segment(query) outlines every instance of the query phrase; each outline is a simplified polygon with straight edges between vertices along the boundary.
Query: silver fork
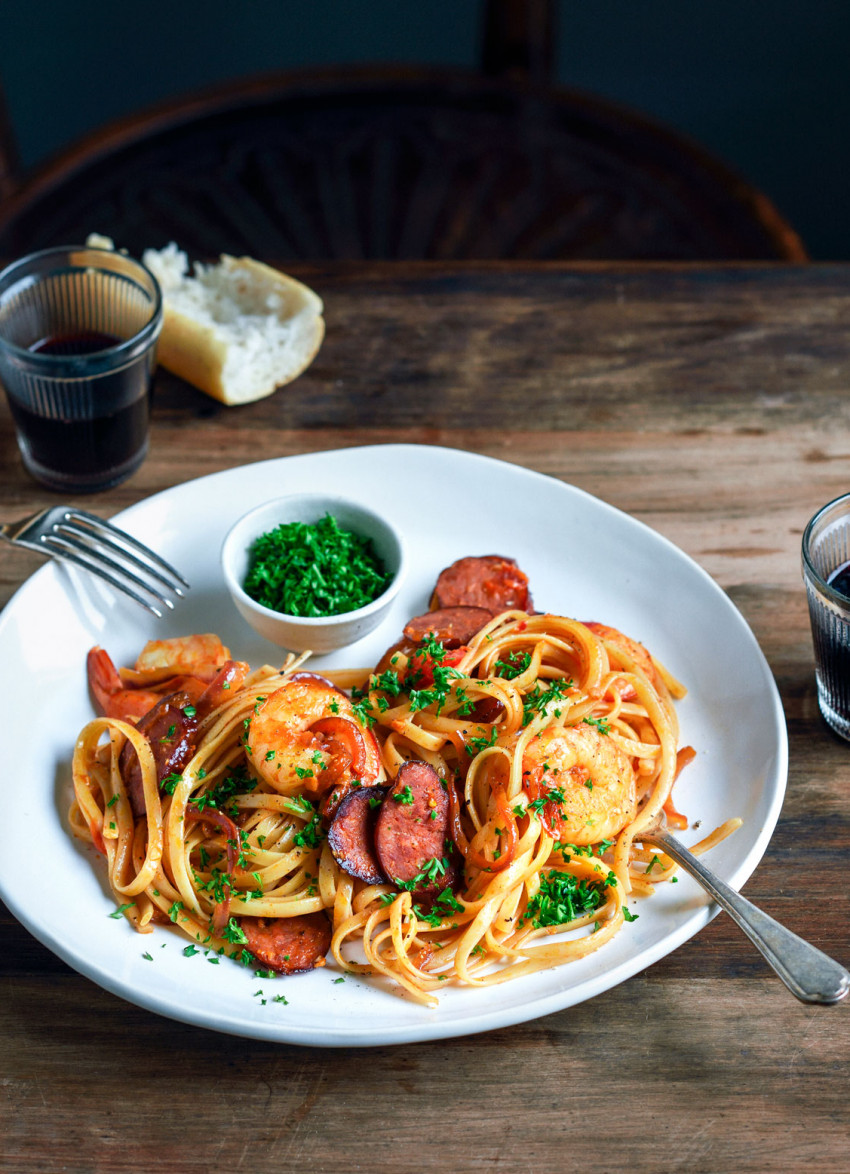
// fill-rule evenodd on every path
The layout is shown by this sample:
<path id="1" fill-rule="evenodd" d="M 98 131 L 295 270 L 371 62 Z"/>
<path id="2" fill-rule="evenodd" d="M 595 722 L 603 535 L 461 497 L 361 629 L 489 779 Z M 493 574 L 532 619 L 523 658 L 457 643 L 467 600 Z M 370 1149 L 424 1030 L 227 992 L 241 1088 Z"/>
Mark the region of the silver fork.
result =
<path id="1" fill-rule="evenodd" d="M 12 544 L 72 562 L 98 576 L 159 618 L 164 614 L 158 605 L 170 609 L 174 607 L 172 595 L 182 598 L 189 584 L 177 570 L 153 551 L 122 530 L 91 513 L 67 507 L 59 506 L 46 509 L 17 523 L 0 524 L 0 536 Z"/>
<path id="2" fill-rule="evenodd" d="M 654 823 L 635 835 L 636 840 L 656 846 L 693 876 L 731 917 L 749 938 L 792 993 L 803 1003 L 834 1004 L 845 998 L 850 990 L 850 972 L 833 959 L 780 924 L 730 887 L 712 872 L 668 831 L 663 814 Z"/>

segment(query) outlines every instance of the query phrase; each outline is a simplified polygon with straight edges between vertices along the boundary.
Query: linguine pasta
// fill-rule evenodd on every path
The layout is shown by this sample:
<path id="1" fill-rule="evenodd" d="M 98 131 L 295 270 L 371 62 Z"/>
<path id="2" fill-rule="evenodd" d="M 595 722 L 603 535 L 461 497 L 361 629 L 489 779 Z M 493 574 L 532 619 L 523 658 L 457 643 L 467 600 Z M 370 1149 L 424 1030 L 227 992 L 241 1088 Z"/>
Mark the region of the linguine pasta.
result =
<path id="1" fill-rule="evenodd" d="M 254 754 L 268 699 L 300 678 L 302 695 L 314 687 L 303 671 L 304 656 L 255 670 L 227 698 L 200 717 L 194 752 L 182 769 L 160 779 L 149 741 L 132 722 L 109 716 L 91 721 L 79 735 L 74 756 L 73 832 L 105 854 L 111 889 L 125 917 L 143 934 L 157 923 L 171 923 L 196 945 L 254 966 L 263 959 L 251 947 L 250 927 L 322 913 L 330 923 L 330 956 L 346 972 L 383 977 L 423 1004 L 433 1004 L 443 986 L 489 986 L 586 956 L 604 946 L 633 918 L 629 898 L 648 895 L 676 871 L 671 860 L 641 845 L 640 834 L 664 809 L 675 819 L 670 793 L 683 760 L 674 703 L 686 691 L 665 670 L 617 632 L 553 615 L 509 611 L 495 617 L 462 648 L 448 651 L 436 639 L 399 649 L 375 670 L 326 674 L 353 695 L 330 707 L 378 745 L 380 777 L 392 781 L 409 759 L 431 764 L 449 797 L 444 843 L 412 880 L 371 883 L 348 874 L 332 851 L 326 835 L 339 795 L 367 781 L 351 777 L 355 753 L 320 723 L 283 731 L 279 746 L 264 727 L 263 760 L 285 759 L 286 769 L 273 775 Z M 138 755 L 145 817 L 135 815 L 120 762 L 127 741 Z M 393 802 L 379 787 L 374 802 Z"/>

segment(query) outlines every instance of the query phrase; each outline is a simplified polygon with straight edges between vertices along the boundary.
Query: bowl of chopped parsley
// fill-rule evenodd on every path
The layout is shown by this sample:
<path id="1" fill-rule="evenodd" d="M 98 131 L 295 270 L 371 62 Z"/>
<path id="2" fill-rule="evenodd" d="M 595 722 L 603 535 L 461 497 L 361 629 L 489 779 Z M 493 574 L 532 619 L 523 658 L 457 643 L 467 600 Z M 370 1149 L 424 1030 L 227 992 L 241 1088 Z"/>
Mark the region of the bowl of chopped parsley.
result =
<path id="1" fill-rule="evenodd" d="M 258 633 L 275 644 L 295 652 L 309 650 L 320 653 L 343 647 L 370 633 L 383 619 L 401 587 L 406 561 L 403 539 L 397 529 L 374 511 L 349 499 L 304 493 L 281 498 L 257 506 L 235 523 L 224 540 L 221 557 L 224 578 L 239 613 Z"/>

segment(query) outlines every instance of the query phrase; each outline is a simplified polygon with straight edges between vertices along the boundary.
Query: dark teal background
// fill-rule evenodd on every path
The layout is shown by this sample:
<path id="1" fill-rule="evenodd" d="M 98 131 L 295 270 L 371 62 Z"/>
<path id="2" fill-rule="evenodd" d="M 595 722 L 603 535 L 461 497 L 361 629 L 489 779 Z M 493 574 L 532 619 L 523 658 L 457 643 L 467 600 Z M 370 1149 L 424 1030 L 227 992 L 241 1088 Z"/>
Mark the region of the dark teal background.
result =
<path id="1" fill-rule="evenodd" d="M 558 80 L 634 107 L 690 135 L 768 194 L 797 228 L 815 259 L 850 259 L 850 168 L 846 159 L 850 114 L 850 0 L 702 0 L 590 0 L 568 3 L 559 4 Z M 0 73 L 24 163 L 31 166 L 85 132 L 145 105 L 219 81 L 267 70 L 347 63 L 389 62 L 476 66 L 482 3 L 477 0 L 154 0 L 142 4 L 116 0 L 0 0 Z"/>

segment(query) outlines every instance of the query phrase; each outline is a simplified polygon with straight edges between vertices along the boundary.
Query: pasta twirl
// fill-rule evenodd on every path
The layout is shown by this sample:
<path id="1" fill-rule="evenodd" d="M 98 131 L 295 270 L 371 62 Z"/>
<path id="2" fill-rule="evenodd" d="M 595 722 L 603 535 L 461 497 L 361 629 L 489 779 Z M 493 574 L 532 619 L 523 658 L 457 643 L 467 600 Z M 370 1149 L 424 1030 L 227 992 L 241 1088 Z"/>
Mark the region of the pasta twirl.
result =
<path id="1" fill-rule="evenodd" d="M 421 1003 L 434 1004 L 443 986 L 488 986 L 585 956 L 608 943 L 631 917 L 627 901 L 673 875 L 672 863 L 642 848 L 640 834 L 669 801 L 681 760 L 675 702 L 685 691 L 666 670 L 616 630 L 561 617 L 513 610 L 494 617 L 462 647 L 449 649 L 433 637 L 399 648 L 373 671 L 329 673 L 330 680 L 304 671 L 302 658 L 255 670 L 205 708 L 204 693 L 191 706 L 198 729 L 188 763 L 164 776 L 149 742 L 132 723 L 112 715 L 92 721 L 80 734 L 74 756 L 73 831 L 104 853 L 115 899 L 137 930 L 148 933 L 156 922 L 170 922 L 199 946 L 282 973 L 323 963 L 325 951 L 345 971 L 383 977 Z M 359 788 L 373 788 L 358 812 L 357 835 L 370 836 L 370 806 L 390 836 L 407 808 L 409 834 L 393 846 L 393 859 L 411 859 L 410 876 L 381 872 L 350 876 L 345 856 L 333 851 L 327 837 L 345 797 Z M 425 763 L 446 795 L 413 817 L 418 789 L 394 784 L 410 761 Z M 128 741 L 137 753 L 145 812 L 133 809 L 121 756 Z M 425 860 L 416 856 L 417 843 L 439 845 Z"/>

